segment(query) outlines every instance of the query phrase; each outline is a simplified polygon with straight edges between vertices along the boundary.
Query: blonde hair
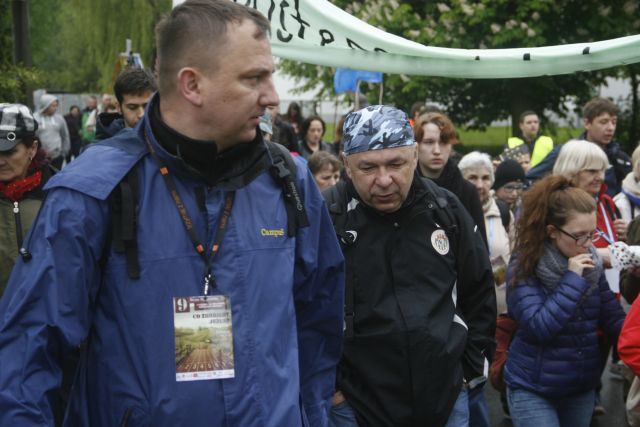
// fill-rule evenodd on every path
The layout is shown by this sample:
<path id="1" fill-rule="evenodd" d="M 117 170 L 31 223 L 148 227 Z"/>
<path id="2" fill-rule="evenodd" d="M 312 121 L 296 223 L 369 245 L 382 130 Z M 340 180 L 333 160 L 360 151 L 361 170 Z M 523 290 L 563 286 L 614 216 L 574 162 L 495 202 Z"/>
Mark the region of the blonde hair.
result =
<path id="1" fill-rule="evenodd" d="M 605 152 L 597 144 L 582 140 L 571 140 L 562 146 L 561 150 L 553 168 L 553 174 L 563 176 L 574 182 L 575 179 L 579 172 L 586 170 L 606 170 L 609 166 L 609 162 Z"/>

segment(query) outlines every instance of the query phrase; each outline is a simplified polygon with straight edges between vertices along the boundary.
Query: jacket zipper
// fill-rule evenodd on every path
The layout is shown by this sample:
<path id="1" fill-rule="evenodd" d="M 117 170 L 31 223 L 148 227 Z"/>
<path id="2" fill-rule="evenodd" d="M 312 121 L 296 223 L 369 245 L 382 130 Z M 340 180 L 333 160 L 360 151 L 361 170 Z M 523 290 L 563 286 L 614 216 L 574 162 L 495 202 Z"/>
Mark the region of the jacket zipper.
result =
<path id="1" fill-rule="evenodd" d="M 13 210 L 15 221 L 17 246 L 19 250 L 22 246 L 23 241 L 22 228 L 21 219 L 19 205 L 18 201 L 15 201 Z"/>

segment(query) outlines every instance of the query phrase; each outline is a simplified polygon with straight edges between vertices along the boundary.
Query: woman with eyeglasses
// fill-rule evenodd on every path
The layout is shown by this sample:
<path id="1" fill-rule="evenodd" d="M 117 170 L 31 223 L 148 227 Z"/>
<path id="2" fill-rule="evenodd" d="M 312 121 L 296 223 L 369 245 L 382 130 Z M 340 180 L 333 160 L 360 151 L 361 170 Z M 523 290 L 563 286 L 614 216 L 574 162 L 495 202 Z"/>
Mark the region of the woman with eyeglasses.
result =
<path id="1" fill-rule="evenodd" d="M 522 212 L 517 224 L 516 241 L 508 273 L 507 302 L 509 312 L 518 325 L 510 347 L 504 371 L 510 413 L 515 427 L 553 427 L 557 426 L 586 427 L 590 425 L 600 373 L 600 354 L 596 329 L 599 325 L 613 339 L 617 338 L 624 319 L 624 314 L 606 280 L 601 259 L 597 254 L 592 242 L 597 226 L 596 201 L 592 194 L 572 185 L 570 180 L 562 176 L 549 176 L 538 182 L 524 194 Z"/>
<path id="2" fill-rule="evenodd" d="M 519 206 L 524 188 L 525 182 L 525 172 L 521 165 L 516 161 L 511 159 L 504 159 L 497 167 L 495 171 L 495 180 L 492 188 L 495 190 L 494 196 L 499 203 L 502 202 L 515 214 L 516 210 Z"/>
<path id="3" fill-rule="evenodd" d="M 596 215 L 597 223 L 592 242 L 605 264 L 605 272 L 608 284 L 614 292 L 619 293 L 620 271 L 610 268 L 608 246 L 619 240 L 626 240 L 628 223 L 620 218 L 613 199 L 606 193 L 607 187 L 604 181 L 605 172 L 609 167 L 609 162 L 606 154 L 598 145 L 582 140 L 572 140 L 563 145 L 553 169 L 553 175 L 561 175 L 568 179 L 572 185 L 586 191 L 596 201 Z M 609 341 L 606 336 L 601 334 L 599 337 L 601 373 L 606 366 L 610 351 L 613 347 L 611 368 L 614 373 L 619 371 L 618 358 L 615 348 L 615 341 Z M 599 386 L 593 411 L 593 415 L 602 415 L 607 411 L 600 401 Z"/>

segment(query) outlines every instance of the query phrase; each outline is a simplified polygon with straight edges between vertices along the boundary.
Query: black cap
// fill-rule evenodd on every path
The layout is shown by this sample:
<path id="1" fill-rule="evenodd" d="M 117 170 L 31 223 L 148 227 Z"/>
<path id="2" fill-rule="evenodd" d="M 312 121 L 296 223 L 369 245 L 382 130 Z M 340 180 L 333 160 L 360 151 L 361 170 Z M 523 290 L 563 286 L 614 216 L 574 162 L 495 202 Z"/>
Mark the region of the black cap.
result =
<path id="1" fill-rule="evenodd" d="M 516 160 L 510 159 L 504 159 L 498 166 L 495 172 L 495 180 L 492 188 L 496 190 L 500 188 L 510 182 L 514 181 L 518 181 L 524 184 L 525 178 L 525 174 L 524 170 L 520 164 Z"/>
<path id="2" fill-rule="evenodd" d="M 25 137 L 34 137 L 38 126 L 29 108 L 21 104 L 0 103 L 0 152 L 8 151 L 12 149 Z"/>

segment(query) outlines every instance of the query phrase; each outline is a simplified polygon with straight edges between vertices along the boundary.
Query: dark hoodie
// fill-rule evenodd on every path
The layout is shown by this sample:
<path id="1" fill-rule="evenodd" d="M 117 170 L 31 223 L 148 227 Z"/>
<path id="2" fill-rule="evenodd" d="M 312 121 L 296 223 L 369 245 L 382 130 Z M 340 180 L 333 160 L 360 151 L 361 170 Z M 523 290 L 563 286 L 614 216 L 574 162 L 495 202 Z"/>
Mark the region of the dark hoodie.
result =
<path id="1" fill-rule="evenodd" d="M 120 113 L 109 113 L 105 112 L 98 115 L 96 127 L 96 141 L 103 140 L 107 139 L 115 135 L 123 129 L 125 128 L 124 120 Z"/>

